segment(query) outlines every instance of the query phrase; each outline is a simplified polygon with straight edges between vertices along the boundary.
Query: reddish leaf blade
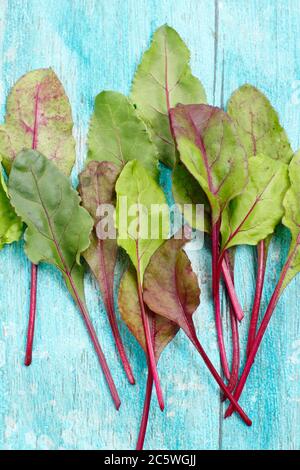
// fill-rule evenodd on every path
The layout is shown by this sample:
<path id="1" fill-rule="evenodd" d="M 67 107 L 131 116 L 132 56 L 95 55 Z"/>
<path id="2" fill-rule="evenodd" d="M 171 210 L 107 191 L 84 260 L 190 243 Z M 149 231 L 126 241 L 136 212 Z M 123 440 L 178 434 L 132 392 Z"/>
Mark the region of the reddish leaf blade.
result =
<path id="1" fill-rule="evenodd" d="M 142 450 L 148 421 L 153 384 L 153 377 L 149 359 L 147 346 L 144 329 L 144 323 L 142 317 L 142 310 L 138 293 L 137 276 L 133 266 L 131 266 L 124 274 L 120 286 L 118 302 L 122 318 L 133 335 L 137 340 L 146 354 L 148 366 L 148 375 L 143 413 L 142 417 L 137 445 L 137 450 Z M 175 336 L 180 328 L 173 322 L 150 311 L 150 310 L 145 304 L 143 307 L 149 323 L 151 334 L 151 338 L 156 362 L 158 362 L 160 355 L 164 349 Z"/>
<path id="2" fill-rule="evenodd" d="M 131 384 L 135 383 L 133 374 L 120 334 L 117 322 L 114 306 L 114 275 L 118 249 L 116 238 L 98 238 L 97 226 L 102 223 L 101 215 L 103 217 L 105 212 L 99 212 L 101 207 L 105 210 L 104 206 L 109 204 L 111 208 L 115 205 L 116 196 L 115 191 L 115 186 L 120 170 L 113 162 L 99 162 L 93 161 L 88 164 L 86 168 L 79 176 L 80 185 L 79 190 L 82 200 L 82 204 L 92 217 L 94 221 L 94 226 L 90 237 L 91 243 L 89 247 L 83 254 L 85 259 L 94 275 L 97 280 L 108 317 L 119 354 L 128 379 Z M 110 237 L 116 234 L 107 235 Z"/>
<path id="3" fill-rule="evenodd" d="M 172 238 L 166 241 L 156 252 L 152 257 L 144 275 L 144 300 L 152 311 L 176 323 L 181 327 L 192 342 L 203 359 L 206 365 L 222 390 L 232 403 L 240 415 L 247 425 L 251 425 L 251 421 L 232 396 L 206 354 L 199 341 L 196 333 L 193 321 L 192 316 L 200 302 L 200 291 L 197 278 L 195 274 L 192 270 L 191 264 L 187 256 L 181 249 L 190 237 L 190 230 L 186 228 L 184 235 L 181 239 Z"/>
<path id="4" fill-rule="evenodd" d="M 141 309 L 138 296 L 137 279 L 136 273 L 132 265 L 123 275 L 120 287 L 118 301 L 120 311 L 122 318 L 133 335 L 137 340 L 147 355 L 147 349 L 146 342 L 141 314 Z M 168 344 L 175 336 L 179 329 L 179 327 L 172 321 L 164 317 L 155 314 L 145 305 L 146 314 L 149 320 L 153 346 L 156 362 L 158 362 L 161 353 Z"/>

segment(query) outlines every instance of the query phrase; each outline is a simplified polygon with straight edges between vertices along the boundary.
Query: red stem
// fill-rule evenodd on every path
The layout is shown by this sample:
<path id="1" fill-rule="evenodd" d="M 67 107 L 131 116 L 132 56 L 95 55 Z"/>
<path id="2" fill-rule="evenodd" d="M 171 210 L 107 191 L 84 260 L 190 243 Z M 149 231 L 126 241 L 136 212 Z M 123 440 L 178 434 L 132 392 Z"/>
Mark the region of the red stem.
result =
<path id="1" fill-rule="evenodd" d="M 36 306 L 37 281 L 37 274 L 38 266 L 34 264 L 31 264 L 31 277 L 30 298 L 30 302 L 29 317 L 27 333 L 26 351 L 24 364 L 29 367 L 32 361 L 32 355 L 34 335 L 35 326 Z"/>
<path id="2" fill-rule="evenodd" d="M 240 406 L 233 395 L 230 392 L 228 388 L 224 383 L 222 379 L 216 370 L 205 352 L 198 339 L 195 332 L 191 338 L 194 345 L 198 351 L 205 363 L 211 373 L 220 387 L 224 394 L 230 401 L 232 405 L 231 406 L 236 410 L 243 420 L 248 426 L 252 426 L 252 422 Z"/>
<path id="3" fill-rule="evenodd" d="M 269 323 L 279 298 L 284 280 L 293 260 L 295 254 L 297 250 L 300 243 L 300 235 L 299 233 L 296 243 L 295 247 L 290 254 L 283 268 L 278 282 L 276 286 L 266 311 L 256 336 L 252 346 L 252 348 L 247 359 L 246 364 L 234 394 L 234 398 L 238 400 L 240 397 L 253 364 L 257 353 L 265 332 Z M 231 416 L 234 410 L 230 404 L 225 414 L 225 418 Z"/>
<path id="4" fill-rule="evenodd" d="M 108 317 L 115 342 L 118 351 L 123 367 L 128 379 L 131 384 L 135 384 L 135 381 L 131 367 L 121 338 L 118 326 L 115 312 L 114 307 L 114 303 L 113 286 L 110 286 L 107 278 L 106 269 L 105 259 L 103 251 L 103 240 L 98 239 L 100 258 L 100 266 L 103 267 L 104 275 L 104 301 Z"/>
<path id="5" fill-rule="evenodd" d="M 219 243 L 220 221 L 212 224 L 212 288 L 215 311 L 215 318 L 217 334 L 218 341 L 220 354 L 220 358 L 223 371 L 226 378 L 228 381 L 230 378 L 230 373 L 227 360 L 225 347 L 222 326 L 220 302 L 220 275 L 218 267 L 219 249 Z"/>
<path id="6" fill-rule="evenodd" d="M 227 386 L 231 393 L 234 390 L 238 381 L 239 368 L 240 364 L 240 346 L 239 342 L 238 321 L 233 307 L 230 303 L 230 320 L 231 324 L 232 344 L 232 355 L 231 374 L 229 382 Z M 233 266 L 231 265 L 229 257 L 227 251 L 225 254 L 225 260 L 233 287 L 234 289 L 234 273 Z"/>
<path id="7" fill-rule="evenodd" d="M 263 240 L 259 242 L 257 247 L 258 257 L 258 268 L 256 281 L 256 285 L 255 296 L 252 311 L 250 324 L 249 329 L 247 347 L 247 357 L 248 357 L 252 348 L 256 334 L 257 327 L 260 309 L 262 295 L 264 283 L 265 274 L 266 266 L 266 252 L 265 241 Z"/>
<path id="8" fill-rule="evenodd" d="M 76 301 L 81 313 L 87 328 L 90 338 L 92 342 L 98 358 L 98 360 L 102 369 L 110 391 L 113 400 L 116 408 L 118 410 L 120 406 L 121 402 L 111 374 L 103 352 L 98 339 L 94 328 L 92 324 L 88 313 L 84 304 L 80 298 L 76 288 L 75 284 L 71 275 L 68 271 L 66 275 L 69 281 L 73 291 Z"/>
<path id="9" fill-rule="evenodd" d="M 230 317 L 232 337 L 232 355 L 231 374 L 230 379 L 228 384 L 228 388 L 232 393 L 235 388 L 238 381 L 239 368 L 240 364 L 240 348 L 239 341 L 238 322 L 231 306 L 230 309 Z"/>
<path id="10" fill-rule="evenodd" d="M 121 338 L 114 309 L 110 301 L 107 305 L 107 311 L 108 317 L 114 338 L 117 349 L 125 372 L 129 382 L 133 385 L 135 384 L 135 381 L 131 367 Z"/>
<path id="11" fill-rule="evenodd" d="M 148 422 L 149 413 L 151 400 L 153 384 L 153 378 L 150 367 L 149 369 L 148 367 L 148 376 L 147 381 L 145 398 L 143 412 L 138 439 L 136 447 L 136 450 L 142 450 L 143 448 L 144 441 L 147 428 Z"/>
<path id="12" fill-rule="evenodd" d="M 231 274 L 230 273 L 226 262 L 225 259 L 222 259 L 221 264 L 222 275 L 225 283 L 227 292 L 230 299 L 231 304 L 235 314 L 236 318 L 240 321 L 244 318 L 244 313 L 237 297 Z M 226 257 L 226 253 L 225 251 L 225 255 Z"/>
<path id="13" fill-rule="evenodd" d="M 155 357 L 152 340 L 150 327 L 149 320 L 148 316 L 145 310 L 145 305 L 144 305 L 142 288 L 139 271 L 139 267 L 137 270 L 137 279 L 138 295 L 140 307 L 145 336 L 147 349 L 147 358 L 151 372 L 155 385 L 157 396 L 158 402 L 161 410 L 164 411 L 164 403 L 163 396 L 160 384 Z"/>
<path id="14" fill-rule="evenodd" d="M 32 354 L 34 335 L 35 326 L 36 308 L 37 284 L 37 274 L 38 266 L 34 264 L 31 264 L 31 272 L 30 295 L 30 304 L 28 326 L 27 331 L 27 335 L 26 350 L 24 363 L 27 367 L 31 364 L 32 360 Z M 34 107 L 34 123 L 32 131 L 32 144 L 31 146 L 34 151 L 37 147 L 38 141 L 39 119 L 39 96 L 41 84 L 37 84 L 36 91 L 34 98 L 35 102 Z"/>

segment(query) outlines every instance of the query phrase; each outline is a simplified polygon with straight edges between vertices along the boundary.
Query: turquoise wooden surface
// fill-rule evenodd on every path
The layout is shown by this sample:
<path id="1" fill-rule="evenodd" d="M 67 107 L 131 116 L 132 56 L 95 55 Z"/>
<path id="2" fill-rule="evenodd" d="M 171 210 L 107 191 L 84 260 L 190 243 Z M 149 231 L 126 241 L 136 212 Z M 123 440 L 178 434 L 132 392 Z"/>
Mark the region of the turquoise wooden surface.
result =
<path id="1" fill-rule="evenodd" d="M 295 151 L 299 146 L 300 110 L 300 65 L 299 58 L 300 0 L 0 0 L 0 112 L 3 117 L 5 98 L 9 89 L 22 74 L 34 68 L 52 66 L 63 82 L 72 103 L 77 144 L 77 163 L 73 178 L 83 166 L 87 126 L 95 95 L 103 89 L 112 89 L 128 93 L 134 70 L 155 29 L 166 22 L 177 29 L 190 48 L 193 72 L 203 81 L 210 103 L 224 104 L 234 89 L 247 81 L 261 88 L 273 102 L 290 137 Z M 58 273 L 50 267 L 42 266 L 39 272 L 37 327 L 34 349 L 33 365 L 29 369 L 23 366 L 24 341 L 28 307 L 29 281 L 29 264 L 19 243 L 4 249 L 0 254 L 0 449 L 134 449 L 141 414 L 146 376 L 145 361 L 140 349 L 121 324 L 121 329 L 137 379 L 137 386 L 128 385 L 119 363 L 95 283 L 88 273 L 86 277 L 87 302 L 122 398 L 122 405 L 119 413 L 114 410 L 82 321 Z M 153 398 L 145 449 L 299 449 L 300 445 L 300 277 L 288 288 L 279 304 L 242 397 L 242 404 L 255 423 L 251 429 L 246 428 L 236 416 L 224 422 L 217 388 L 196 353 L 181 333 L 164 353 L 159 366 L 166 401 L 166 410 L 161 414 Z M 194 267 L 201 281 L 202 301 L 196 320 L 198 332 L 211 358 L 218 365 L 210 286 L 210 256 L 206 247 L 199 253 L 190 252 Z M 254 285 L 254 255 L 251 249 L 244 248 L 237 251 L 236 275 L 238 292 L 246 312 L 250 312 Z M 270 296 L 287 248 L 288 235 L 281 229 L 272 246 L 263 301 L 265 307 Z M 240 328 L 244 345 L 247 319 Z M 168 171 L 162 177 L 164 185 L 169 190 Z"/>

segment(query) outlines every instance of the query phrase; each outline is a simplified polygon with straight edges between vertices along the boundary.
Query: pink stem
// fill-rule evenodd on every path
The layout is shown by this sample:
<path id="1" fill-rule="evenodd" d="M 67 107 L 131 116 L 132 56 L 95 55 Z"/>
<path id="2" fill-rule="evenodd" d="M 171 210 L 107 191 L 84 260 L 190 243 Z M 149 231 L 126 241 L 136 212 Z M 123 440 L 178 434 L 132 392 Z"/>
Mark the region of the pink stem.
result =
<path id="1" fill-rule="evenodd" d="M 158 402 L 161 410 L 164 411 L 164 401 L 159 378 L 157 368 L 153 346 L 151 332 L 149 323 L 149 319 L 145 310 L 145 304 L 144 306 L 142 287 L 140 278 L 139 269 L 137 271 L 137 278 L 138 295 L 140 307 L 145 336 L 147 349 L 147 359 L 149 363 L 149 367 L 151 371 L 155 385 L 157 396 Z"/>
<path id="2" fill-rule="evenodd" d="M 258 331 L 252 346 L 251 350 L 247 359 L 246 364 L 234 394 L 234 397 L 237 401 L 240 397 L 242 392 L 254 361 L 263 337 L 271 318 L 278 301 L 281 291 L 282 286 L 286 275 L 290 267 L 297 249 L 300 243 L 300 235 L 299 233 L 296 243 L 295 247 L 290 254 L 284 266 L 279 279 L 268 306 Z M 234 410 L 230 404 L 225 414 L 225 418 L 231 416 Z"/>
<path id="3" fill-rule="evenodd" d="M 31 264 L 31 275 L 30 298 L 30 302 L 29 317 L 27 333 L 26 351 L 24 364 L 29 367 L 32 361 L 32 355 L 34 335 L 35 326 L 36 308 L 37 281 L 37 276 L 38 266 L 34 264 Z"/>
<path id="4" fill-rule="evenodd" d="M 105 261 L 103 241 L 104 240 L 98 239 L 99 259 L 99 266 L 103 271 L 104 277 L 103 294 L 103 298 L 107 314 L 115 342 L 123 367 L 128 379 L 131 384 L 135 384 L 135 380 L 133 374 L 125 349 L 121 338 L 118 326 L 114 307 L 114 303 L 113 282 L 109 282 L 107 274 L 106 259 Z"/>
<path id="5" fill-rule="evenodd" d="M 240 364 L 240 348 L 239 341 L 238 322 L 232 307 L 230 307 L 230 316 L 232 336 L 232 355 L 231 374 L 230 379 L 228 385 L 228 389 L 232 392 L 235 388 L 238 381 L 239 368 Z"/>
<path id="6" fill-rule="evenodd" d="M 113 400 L 116 408 L 118 410 L 120 406 L 121 402 L 111 374 L 103 352 L 101 347 L 96 333 L 94 328 L 92 324 L 88 313 L 84 304 L 80 298 L 76 288 L 75 284 L 71 275 L 68 271 L 66 275 L 69 281 L 73 291 L 76 302 L 79 308 L 85 323 L 91 340 L 98 358 L 98 360 L 102 369 L 110 391 Z"/>
<path id="7" fill-rule="evenodd" d="M 31 273 L 30 296 L 30 305 L 28 325 L 27 334 L 27 338 L 25 358 L 24 365 L 29 366 L 32 361 L 32 354 L 34 335 L 35 326 L 36 308 L 37 284 L 37 274 L 38 266 L 34 264 L 31 264 Z M 32 132 L 32 144 L 31 146 L 33 150 L 37 149 L 38 140 L 39 120 L 39 96 L 41 84 L 36 85 L 36 91 L 34 97 L 34 124 Z"/>
<path id="8" fill-rule="evenodd" d="M 240 346 L 239 341 L 238 322 L 235 311 L 232 304 L 230 304 L 230 317 L 232 337 L 232 355 L 231 374 L 230 379 L 228 385 L 228 389 L 232 392 L 235 388 L 238 381 L 239 368 L 240 364 Z M 234 270 L 229 258 L 228 251 L 225 254 L 225 260 L 233 287 L 234 289 Z"/>
<path id="9" fill-rule="evenodd" d="M 146 392 L 143 411 L 142 419 L 141 421 L 139 434 L 137 443 L 136 450 L 142 450 L 143 448 L 146 431 L 147 429 L 149 413 L 152 393 L 153 383 L 153 378 L 150 367 L 148 370 L 148 375 L 146 388 Z"/>
<path id="10" fill-rule="evenodd" d="M 220 222 L 212 223 L 212 288 L 215 311 L 215 318 L 217 334 L 218 341 L 220 354 L 220 358 L 223 371 L 226 378 L 228 381 L 230 378 L 230 373 L 227 360 L 225 347 L 222 326 L 221 312 L 220 301 L 220 274 L 218 269 L 219 247 L 219 240 Z"/>
<path id="11" fill-rule="evenodd" d="M 244 317 L 244 313 L 237 297 L 233 282 L 226 262 L 224 258 L 223 257 L 221 264 L 222 273 L 228 295 L 229 296 L 232 307 L 237 318 L 240 322 Z"/>
<path id="12" fill-rule="evenodd" d="M 131 367 L 121 338 L 114 309 L 111 302 L 108 302 L 107 307 L 108 318 L 109 320 L 112 331 L 115 341 L 116 346 L 125 372 L 130 384 L 134 385 L 135 381 Z"/>
<path id="13" fill-rule="evenodd" d="M 258 268 L 256 282 L 256 288 L 254 301 L 252 311 L 250 324 L 249 329 L 247 347 L 247 357 L 248 357 L 252 348 L 254 341 L 256 333 L 259 315 L 264 282 L 266 266 L 266 252 L 265 241 L 263 240 L 259 242 L 257 249 L 258 255 Z"/>
<path id="14" fill-rule="evenodd" d="M 236 410 L 243 420 L 248 426 L 252 426 L 252 422 L 240 406 L 233 395 L 230 392 L 220 376 L 214 367 L 210 360 L 206 354 L 197 337 L 195 331 L 191 337 L 193 343 L 196 348 L 204 361 L 209 370 L 220 387 L 224 394 L 230 401 L 234 410 L 235 408 Z"/>

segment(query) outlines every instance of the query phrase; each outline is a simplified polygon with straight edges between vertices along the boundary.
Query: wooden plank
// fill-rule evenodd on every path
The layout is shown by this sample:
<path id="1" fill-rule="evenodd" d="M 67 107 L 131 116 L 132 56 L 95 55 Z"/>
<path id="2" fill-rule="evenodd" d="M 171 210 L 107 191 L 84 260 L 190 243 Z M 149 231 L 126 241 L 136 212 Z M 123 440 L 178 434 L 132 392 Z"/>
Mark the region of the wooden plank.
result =
<path id="1" fill-rule="evenodd" d="M 295 48 L 295 39 L 299 33 L 299 2 L 263 1 L 239 2 L 231 1 L 219 2 L 219 83 L 222 76 L 221 70 L 224 63 L 224 97 L 225 103 L 234 90 L 244 83 L 251 83 L 265 92 L 277 110 L 296 150 L 299 144 L 299 104 L 293 95 L 299 73 Z M 241 402 L 253 420 L 253 427 L 248 429 L 240 423 L 236 417 L 223 422 L 222 441 L 222 449 L 299 449 L 300 439 L 299 412 L 299 363 L 298 359 L 300 331 L 299 327 L 297 290 L 300 281 L 298 278 L 287 290 L 277 308 L 250 377 Z M 248 317 L 251 312 L 255 271 L 253 264 L 253 249 L 238 249 L 238 258 L 236 266 L 236 275 L 238 290 Z M 285 230 L 280 230 L 271 248 L 263 300 L 262 314 L 266 308 L 285 258 L 289 239 Z M 244 349 L 248 325 L 246 320 L 240 328 Z"/>
<path id="2" fill-rule="evenodd" d="M 72 104 L 77 142 L 77 163 L 73 176 L 73 182 L 84 161 L 86 131 L 95 95 L 103 89 L 113 89 L 128 93 L 134 70 L 155 29 L 166 22 L 177 29 L 191 49 L 192 69 L 205 85 L 210 103 L 220 104 L 237 87 L 247 81 L 260 87 L 272 99 L 291 137 L 295 150 L 299 144 L 298 131 L 300 127 L 297 91 L 299 74 L 296 45 L 299 35 L 300 1 L 178 0 L 0 0 L 0 49 L 2 60 L 0 78 L 1 116 L 8 90 L 19 76 L 34 68 L 52 66 L 63 82 Z M 39 275 L 37 330 L 33 365 L 27 370 L 22 364 L 28 305 L 29 265 L 19 244 L 1 251 L 0 354 L 0 449 L 45 449 L 134 448 L 137 434 L 145 386 L 145 363 L 143 355 L 125 327 L 121 327 L 138 382 L 134 388 L 128 385 L 120 367 L 96 286 L 88 274 L 86 280 L 87 302 L 122 397 L 122 408 L 115 413 L 82 322 L 57 271 L 42 265 Z M 297 315 L 299 280 L 294 281 L 280 303 L 252 374 L 242 402 L 256 424 L 249 430 L 235 417 L 223 423 L 217 388 L 189 342 L 180 334 L 162 356 L 159 368 L 165 392 L 167 409 L 162 415 L 153 398 L 150 422 L 145 448 L 187 449 L 250 448 L 300 448 L 300 392 L 299 387 L 300 327 Z M 218 364 L 210 285 L 210 258 L 207 245 L 200 253 L 189 252 L 201 280 L 202 300 L 197 319 L 197 329 L 213 361 Z M 239 292 L 246 310 L 250 312 L 254 278 L 252 249 L 238 250 L 237 275 Z M 264 298 L 264 306 L 270 296 L 287 244 L 282 244 L 281 237 L 276 239 L 271 255 Z M 170 193 L 170 180 L 166 171 L 161 182 Z M 224 83 L 222 81 L 224 51 Z M 246 333 L 246 322 L 241 329 Z"/>
<path id="3" fill-rule="evenodd" d="M 86 284 L 87 302 L 105 348 L 113 374 L 121 391 L 123 403 L 119 413 L 114 411 L 81 320 L 58 275 L 51 267 L 41 267 L 39 276 L 37 331 L 33 366 L 26 370 L 22 364 L 29 286 L 28 265 L 20 246 L 6 247 L 2 254 L 2 319 L 1 338 L 3 346 L 2 393 L 6 398 L 1 407 L 2 448 L 132 448 L 135 444 L 143 399 L 145 380 L 145 362 L 141 352 L 123 326 L 122 330 L 139 384 L 134 387 L 128 386 L 118 363 L 107 323 L 94 281 L 88 275 Z M 128 93 L 133 73 L 143 51 L 149 43 L 151 33 L 161 24 L 167 21 L 178 29 L 193 51 L 193 63 L 195 71 L 203 70 L 204 84 L 211 90 L 213 39 L 211 32 L 214 15 L 213 5 L 208 8 L 205 2 L 184 2 L 60 1 L 44 2 L 34 1 L 3 3 L 3 35 L 1 44 L 5 59 L 1 70 L 4 95 L 19 76 L 33 68 L 51 65 L 63 81 L 73 107 L 76 137 L 78 142 L 78 162 L 74 175 L 81 168 L 85 154 L 85 136 L 94 96 L 103 89 L 112 88 Z M 210 378 L 187 340 L 181 335 L 166 352 L 161 361 L 160 370 L 166 397 L 167 409 L 164 414 L 159 413 L 154 399 L 146 446 L 172 448 L 216 448 L 218 441 L 218 396 Z M 204 305 L 199 324 L 204 326 L 206 314 L 212 315 L 204 282 L 203 291 Z M 190 30 L 195 32 L 199 17 L 206 25 L 199 34 L 188 34 L 187 24 L 193 25 Z M 196 269 L 206 271 L 207 256 L 200 264 L 200 254 L 195 260 Z M 198 51 L 199 47 L 210 51 L 210 64 Z M 9 286 L 16 285 L 18 289 L 17 306 L 14 292 Z M 209 412 L 214 400 L 214 412 Z M 176 353 L 176 363 L 172 360 Z"/>

